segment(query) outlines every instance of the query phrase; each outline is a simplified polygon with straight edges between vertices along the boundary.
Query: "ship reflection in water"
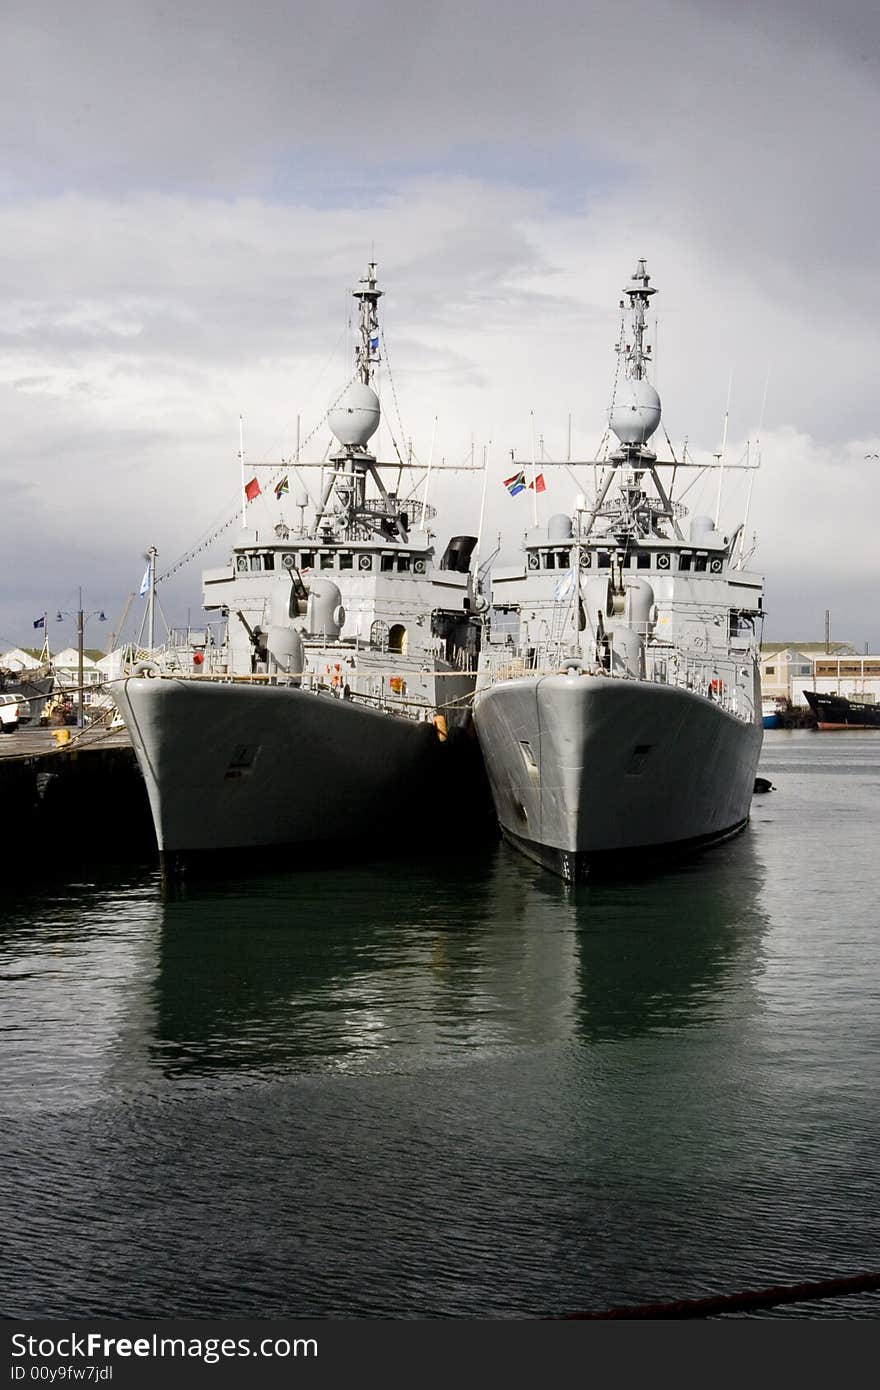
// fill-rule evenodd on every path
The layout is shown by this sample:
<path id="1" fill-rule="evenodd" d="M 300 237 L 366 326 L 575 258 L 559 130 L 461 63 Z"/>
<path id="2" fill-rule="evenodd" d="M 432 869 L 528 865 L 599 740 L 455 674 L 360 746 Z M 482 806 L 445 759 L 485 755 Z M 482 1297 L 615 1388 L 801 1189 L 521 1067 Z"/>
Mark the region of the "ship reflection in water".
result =
<path id="1" fill-rule="evenodd" d="M 761 769 L 780 790 L 756 801 L 744 835 L 664 874 L 573 889 L 504 847 L 442 859 L 229 881 L 163 902 L 157 875 L 133 869 L 21 894 L 0 918 L 0 1015 L 3 1021 L 3 1086 L 0 1092 L 0 1270 L 7 1317 L 518 1317 L 824 1278 L 869 1268 L 880 1236 L 880 1111 L 876 1103 L 878 941 L 874 889 L 880 744 L 871 733 L 838 739 L 797 732 L 769 734 Z M 875 1317 L 876 1305 L 850 1297 L 806 1314 Z"/>
<path id="2" fill-rule="evenodd" d="M 436 863 L 390 875 L 383 867 L 229 883 L 164 905 L 153 994 L 155 1034 L 149 1044 L 149 1059 L 168 1077 L 243 1070 L 260 1075 L 296 1072 L 415 1070 L 447 1065 L 487 1051 L 578 1041 L 606 1041 L 699 1024 L 723 1012 L 731 981 L 740 986 L 760 969 L 763 869 L 749 836 L 718 850 L 708 871 L 703 858 L 661 877 L 571 889 L 498 846 L 488 874 L 483 857 L 439 871 Z"/>

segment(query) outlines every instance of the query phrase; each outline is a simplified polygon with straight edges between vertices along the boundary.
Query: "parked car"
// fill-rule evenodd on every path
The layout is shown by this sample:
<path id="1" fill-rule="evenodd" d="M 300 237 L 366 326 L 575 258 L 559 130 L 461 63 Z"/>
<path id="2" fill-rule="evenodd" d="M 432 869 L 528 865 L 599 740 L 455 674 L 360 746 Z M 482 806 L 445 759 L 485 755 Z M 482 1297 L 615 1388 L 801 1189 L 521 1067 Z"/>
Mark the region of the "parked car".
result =
<path id="1" fill-rule="evenodd" d="M 16 696 L 3 692 L 0 696 L 0 726 L 3 732 L 14 732 L 22 721 L 21 714 L 22 709 L 26 710 L 25 719 L 30 718 L 29 707 Z"/>

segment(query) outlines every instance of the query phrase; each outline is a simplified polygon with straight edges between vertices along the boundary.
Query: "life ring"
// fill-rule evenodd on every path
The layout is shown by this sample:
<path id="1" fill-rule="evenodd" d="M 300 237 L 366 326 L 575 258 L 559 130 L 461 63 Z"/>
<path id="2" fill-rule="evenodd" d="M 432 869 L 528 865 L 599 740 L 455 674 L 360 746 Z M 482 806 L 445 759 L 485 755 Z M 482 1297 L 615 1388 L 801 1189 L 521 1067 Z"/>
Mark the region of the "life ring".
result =
<path id="1" fill-rule="evenodd" d="M 715 698 L 720 698 L 723 692 L 723 681 L 719 678 L 714 678 L 709 685 L 709 696 Z"/>
<path id="2" fill-rule="evenodd" d="M 155 661 L 144 660 L 135 664 L 132 670 L 132 677 L 156 677 L 161 675 L 161 668 Z"/>

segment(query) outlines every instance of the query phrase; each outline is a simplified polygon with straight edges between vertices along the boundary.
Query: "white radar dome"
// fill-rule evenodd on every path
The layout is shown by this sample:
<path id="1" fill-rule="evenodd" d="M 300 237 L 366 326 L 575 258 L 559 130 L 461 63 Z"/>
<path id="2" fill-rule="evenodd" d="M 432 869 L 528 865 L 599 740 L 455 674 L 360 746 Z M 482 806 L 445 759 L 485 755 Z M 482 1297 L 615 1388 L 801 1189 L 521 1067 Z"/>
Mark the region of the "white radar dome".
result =
<path id="1" fill-rule="evenodd" d="M 380 404 L 376 393 L 363 382 L 353 382 L 328 412 L 328 422 L 332 432 L 341 445 L 365 445 L 378 428 L 380 417 Z"/>
<path id="2" fill-rule="evenodd" d="M 619 384 L 614 405 L 610 414 L 610 427 L 622 444 L 641 444 L 646 442 L 658 428 L 661 416 L 661 406 L 659 394 L 646 379 L 630 378 Z"/>

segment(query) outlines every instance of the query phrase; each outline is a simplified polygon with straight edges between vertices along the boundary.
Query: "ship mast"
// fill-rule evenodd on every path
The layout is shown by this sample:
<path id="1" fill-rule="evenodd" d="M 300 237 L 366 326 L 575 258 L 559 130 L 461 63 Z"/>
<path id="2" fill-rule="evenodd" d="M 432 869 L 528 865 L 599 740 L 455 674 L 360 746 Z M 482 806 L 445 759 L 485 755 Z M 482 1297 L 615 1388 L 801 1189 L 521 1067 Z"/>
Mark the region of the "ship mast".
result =
<path id="1" fill-rule="evenodd" d="M 377 309 L 378 300 L 384 293 L 377 287 L 376 263 L 371 261 L 368 265 L 367 274 L 359 280 L 360 288 L 353 291 L 353 295 L 360 303 L 360 341 L 355 348 L 355 355 L 357 379 L 367 386 L 372 386 L 380 360 L 379 350 L 380 334 Z"/>
<path id="2" fill-rule="evenodd" d="M 646 380 L 646 363 L 650 361 L 651 347 L 644 345 L 644 336 L 647 325 L 646 320 L 646 313 L 650 299 L 658 291 L 651 286 L 645 259 L 640 258 L 632 278 L 632 284 L 624 290 L 630 299 L 629 310 L 632 333 L 632 342 L 624 345 L 622 340 L 618 350 L 624 349 L 626 374 L 629 379 Z"/>
<path id="3" fill-rule="evenodd" d="M 613 533 L 621 544 L 632 538 L 651 536 L 663 538 L 657 523 L 664 519 L 669 522 L 677 539 L 682 539 L 671 499 L 661 481 L 656 467 L 657 457 L 647 442 L 659 427 L 661 416 L 660 397 L 648 379 L 648 368 L 651 361 L 651 346 L 645 344 L 648 305 L 656 290 L 651 284 L 645 260 L 640 257 L 630 283 L 624 292 L 630 301 L 627 307 L 621 299 L 620 308 L 625 311 L 617 351 L 624 364 L 623 380 L 618 382 L 609 417 L 609 425 L 620 443 L 609 459 L 610 466 L 582 534 L 589 535 L 596 520 L 603 511 L 613 480 L 617 477 L 619 493 L 608 515 Z M 642 477 L 647 472 L 651 475 L 660 502 L 654 503 L 642 489 Z"/>
<path id="4" fill-rule="evenodd" d="M 335 491 L 335 516 L 343 534 L 350 539 L 373 539 L 377 533 L 385 540 L 407 541 L 407 532 L 396 498 L 389 494 L 379 474 L 375 456 L 367 449 L 368 442 L 379 426 L 380 404 L 374 385 L 380 359 L 380 333 L 377 306 L 383 292 L 378 288 L 375 262 L 370 262 L 353 295 L 359 302 L 359 337 L 355 347 L 355 375 L 328 413 L 328 423 L 340 446 L 331 457 L 333 470 L 326 482 L 316 518 L 316 530 L 333 531 L 333 522 L 328 517 L 331 499 Z M 376 500 L 367 500 L 366 477 L 372 478 L 379 496 Z"/>

